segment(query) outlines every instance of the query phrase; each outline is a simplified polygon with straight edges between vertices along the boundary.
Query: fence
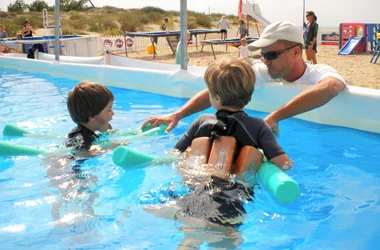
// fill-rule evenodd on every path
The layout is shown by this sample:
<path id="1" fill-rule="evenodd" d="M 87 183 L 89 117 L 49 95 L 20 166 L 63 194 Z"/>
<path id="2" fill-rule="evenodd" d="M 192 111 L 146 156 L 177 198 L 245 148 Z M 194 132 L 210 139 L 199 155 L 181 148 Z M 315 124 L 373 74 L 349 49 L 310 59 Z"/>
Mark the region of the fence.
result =
<path id="1" fill-rule="evenodd" d="M 133 38 L 120 36 L 107 36 L 99 39 L 98 47 L 99 55 L 103 55 L 105 51 L 105 47 L 108 45 L 112 53 L 117 54 L 124 54 L 126 48 L 128 53 L 133 52 L 145 51 L 147 45 L 152 43 L 149 37 L 137 37 Z M 329 27 L 321 27 L 319 29 L 317 41 L 320 45 L 321 41 L 322 34 L 329 34 L 333 32 L 339 33 L 339 28 Z M 158 39 L 157 46 L 158 50 L 161 49 L 170 49 L 169 45 L 164 37 L 159 37 Z M 255 24 L 250 22 L 249 32 L 250 36 L 256 37 L 258 36 Z M 236 37 L 237 33 L 237 28 L 228 30 L 228 37 Z M 217 34 L 208 34 L 206 39 L 219 39 L 221 35 Z M 259 31 L 261 35 L 264 27 L 259 26 Z M 193 44 L 190 46 L 195 46 L 195 39 L 193 39 Z M 198 45 L 200 45 L 200 41 L 203 39 L 198 39 Z M 125 41 L 128 44 L 125 47 Z M 299 28 L 302 29 L 302 27 Z"/>

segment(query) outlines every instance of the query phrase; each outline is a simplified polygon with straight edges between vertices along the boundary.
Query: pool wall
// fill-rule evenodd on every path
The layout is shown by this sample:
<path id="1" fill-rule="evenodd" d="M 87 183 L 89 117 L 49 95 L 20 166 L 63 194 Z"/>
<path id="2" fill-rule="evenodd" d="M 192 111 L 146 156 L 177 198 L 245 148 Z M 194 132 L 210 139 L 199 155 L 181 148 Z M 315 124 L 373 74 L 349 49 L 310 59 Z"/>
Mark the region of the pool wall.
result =
<path id="1" fill-rule="evenodd" d="M 62 77 L 77 80 L 87 80 L 99 82 L 105 85 L 144 91 L 164 95 L 183 98 L 189 98 L 206 87 L 202 73 L 198 72 L 191 72 L 180 70 L 170 70 L 154 69 L 154 67 L 144 68 L 137 68 L 121 67 L 106 65 L 88 65 L 84 64 L 49 61 L 32 60 L 23 58 L 0 57 L 0 66 L 17 69 L 24 72 L 45 73 L 58 77 Z M 322 107 L 295 117 L 318 123 L 348 127 L 373 132 L 380 133 L 380 90 L 368 89 L 353 86 Z M 256 85 L 252 100 L 247 106 L 248 109 L 266 112 L 272 112 L 290 100 L 308 86 L 295 84 L 284 84 L 276 82 L 270 82 L 260 85 Z"/>

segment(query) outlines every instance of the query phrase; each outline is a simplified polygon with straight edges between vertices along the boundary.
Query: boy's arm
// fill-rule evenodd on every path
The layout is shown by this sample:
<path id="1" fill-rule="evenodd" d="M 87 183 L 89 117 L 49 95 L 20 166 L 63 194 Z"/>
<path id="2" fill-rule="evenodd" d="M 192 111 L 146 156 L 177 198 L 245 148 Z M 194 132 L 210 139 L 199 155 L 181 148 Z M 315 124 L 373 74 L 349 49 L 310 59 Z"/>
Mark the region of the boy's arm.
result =
<path id="1" fill-rule="evenodd" d="M 291 159 L 285 153 L 271 159 L 270 162 L 271 162 L 278 167 L 284 171 L 288 170 L 289 169 L 293 166 L 293 163 Z"/>
<path id="2" fill-rule="evenodd" d="M 201 121 L 199 116 L 190 126 L 188 129 L 176 144 L 174 148 L 182 152 L 183 152 L 189 147 L 190 147 L 192 142 L 199 127 Z"/>

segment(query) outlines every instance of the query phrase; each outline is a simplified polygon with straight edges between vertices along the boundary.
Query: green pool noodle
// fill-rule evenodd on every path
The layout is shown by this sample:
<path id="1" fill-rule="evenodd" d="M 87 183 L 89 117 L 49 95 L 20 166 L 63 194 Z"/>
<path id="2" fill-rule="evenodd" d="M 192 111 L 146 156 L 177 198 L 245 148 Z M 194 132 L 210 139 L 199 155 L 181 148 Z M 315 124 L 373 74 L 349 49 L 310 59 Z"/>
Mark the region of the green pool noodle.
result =
<path id="1" fill-rule="evenodd" d="M 300 189 L 297 183 L 283 171 L 273 164 L 269 162 L 264 162 L 260 167 L 257 173 L 259 179 L 264 187 L 281 203 L 288 204 L 294 201 L 299 197 L 300 193 Z"/>
<path id="2" fill-rule="evenodd" d="M 177 157 L 175 156 L 171 156 L 161 157 L 148 154 L 135 150 L 125 146 L 119 146 L 114 150 L 112 159 L 114 163 L 118 166 L 125 167 L 134 167 L 144 165 L 150 162 L 170 162 L 174 161 Z"/>
<path id="3" fill-rule="evenodd" d="M 27 134 L 32 134 L 32 132 L 26 129 L 21 128 L 16 125 L 11 123 L 7 123 L 3 130 L 3 135 L 6 136 L 23 136 Z"/>
<path id="4" fill-rule="evenodd" d="M 28 147 L 29 146 L 15 144 L 10 142 L 0 141 L 0 156 L 19 156 L 24 155 L 22 156 L 31 155 L 39 155 L 44 153 L 47 151 L 38 148 Z"/>
<path id="5" fill-rule="evenodd" d="M 257 173 L 259 179 L 264 187 L 281 203 L 288 204 L 294 201 L 298 198 L 300 194 L 300 190 L 298 184 L 290 177 L 284 172 L 273 164 L 269 162 L 264 162 L 260 167 Z M 155 156 L 138 151 L 124 146 L 120 146 L 114 150 L 113 155 L 113 162 L 117 165 L 123 167 L 132 167 L 141 166 L 150 162 L 156 161 L 157 162 L 167 162 L 174 161 L 177 157 L 173 156 L 161 157 Z"/>
<path id="6" fill-rule="evenodd" d="M 6 136 L 16 136 L 14 137 L 27 136 L 43 138 L 58 138 L 66 136 L 64 135 L 44 134 L 40 134 L 34 133 L 26 129 L 20 127 L 15 124 L 11 123 L 7 123 L 4 128 L 3 131 L 3 135 Z"/>
<path id="7" fill-rule="evenodd" d="M 164 133 L 166 129 L 169 126 L 165 125 L 159 125 L 159 126 L 152 129 L 151 129 L 149 125 L 149 129 L 144 129 L 141 134 L 145 136 L 150 136 L 158 134 L 160 134 Z"/>
<path id="8" fill-rule="evenodd" d="M 138 136 L 150 136 L 158 134 L 164 133 L 167 127 L 167 125 L 161 125 L 152 129 L 150 124 L 148 124 L 148 125 L 141 129 L 141 134 L 140 132 L 139 134 L 137 129 L 134 130 L 118 131 L 115 132 L 115 136 L 121 137 L 126 140 L 128 140 L 127 137 Z M 55 138 L 64 137 L 65 135 L 40 134 L 34 133 L 26 129 L 20 127 L 15 124 L 11 123 L 7 123 L 4 128 L 3 131 L 3 135 L 6 136 L 27 136 L 44 137 Z M 106 134 L 108 133 L 112 138 L 113 134 L 112 132 L 108 132 L 104 133 Z M 138 140 L 139 137 L 137 137 L 132 140 Z"/>

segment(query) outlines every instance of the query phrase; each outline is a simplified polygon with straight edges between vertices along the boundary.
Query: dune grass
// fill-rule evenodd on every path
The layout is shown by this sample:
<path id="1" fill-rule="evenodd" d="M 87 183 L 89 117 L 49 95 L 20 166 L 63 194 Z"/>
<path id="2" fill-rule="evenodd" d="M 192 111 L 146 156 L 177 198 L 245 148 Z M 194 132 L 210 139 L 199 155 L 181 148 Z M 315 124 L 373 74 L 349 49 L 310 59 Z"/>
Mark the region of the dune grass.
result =
<path id="1" fill-rule="evenodd" d="M 134 32 L 139 31 L 148 31 L 150 25 L 157 25 L 163 29 L 163 18 L 168 17 L 174 29 L 179 29 L 179 12 L 171 11 L 166 11 L 160 8 L 149 6 L 139 9 L 122 9 L 110 6 L 106 6 L 101 8 L 88 9 L 77 11 L 61 12 L 61 22 L 63 34 L 85 34 L 96 33 L 104 35 L 117 35 L 122 34 L 126 31 Z M 16 13 L 0 12 L 0 21 L 6 28 L 8 35 L 12 37 L 19 33 L 26 19 L 30 21 L 31 25 L 36 29 L 42 28 L 42 13 L 38 12 L 26 12 Z M 208 15 L 198 12 L 188 11 L 188 28 L 191 29 L 203 28 L 208 29 L 216 29 L 216 23 L 223 14 L 214 14 Z M 54 13 L 49 11 L 49 24 L 54 26 Z M 230 21 L 238 17 L 229 16 Z"/>

